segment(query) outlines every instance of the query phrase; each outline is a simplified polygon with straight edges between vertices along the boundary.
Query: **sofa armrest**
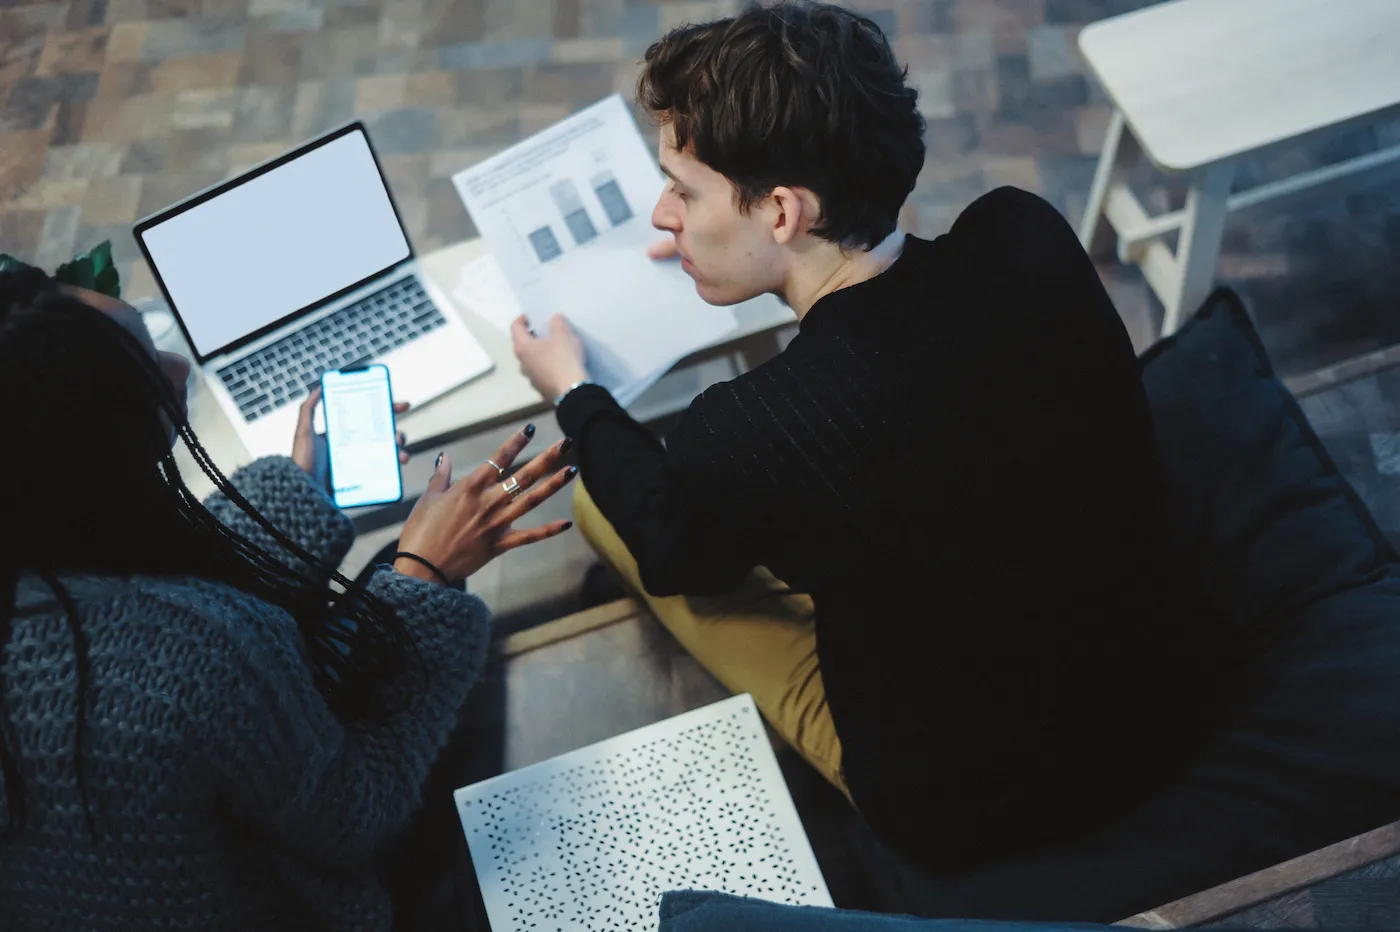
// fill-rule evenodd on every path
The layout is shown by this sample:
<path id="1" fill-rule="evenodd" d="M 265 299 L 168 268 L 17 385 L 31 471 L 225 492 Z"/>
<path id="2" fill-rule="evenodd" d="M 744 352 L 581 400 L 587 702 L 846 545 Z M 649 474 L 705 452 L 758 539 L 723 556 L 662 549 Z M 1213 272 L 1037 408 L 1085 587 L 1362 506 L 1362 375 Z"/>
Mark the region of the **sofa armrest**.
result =
<path id="1" fill-rule="evenodd" d="M 1236 879 L 1120 921 L 1117 925 L 1149 929 L 1174 929 L 1213 923 L 1247 909 L 1321 883 L 1329 879 L 1400 853 L 1400 822 L 1396 822 Z"/>

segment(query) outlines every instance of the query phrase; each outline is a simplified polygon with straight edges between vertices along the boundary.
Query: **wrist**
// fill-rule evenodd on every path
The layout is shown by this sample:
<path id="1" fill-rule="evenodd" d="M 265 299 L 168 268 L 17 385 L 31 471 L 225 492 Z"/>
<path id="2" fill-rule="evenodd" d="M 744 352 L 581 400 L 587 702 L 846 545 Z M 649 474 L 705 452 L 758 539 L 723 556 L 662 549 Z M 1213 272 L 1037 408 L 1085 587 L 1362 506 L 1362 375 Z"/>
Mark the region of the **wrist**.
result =
<path id="1" fill-rule="evenodd" d="M 585 375 L 573 381 L 560 386 L 556 392 L 551 396 L 551 400 L 555 407 L 558 407 L 569 394 L 575 389 L 584 385 L 593 384 Z"/>
<path id="2" fill-rule="evenodd" d="M 417 579 L 442 585 L 444 584 L 431 569 L 422 563 L 405 557 L 399 557 L 392 564 L 394 571 L 399 574 Z"/>
<path id="3" fill-rule="evenodd" d="M 587 381 L 589 377 L 585 368 L 581 366 L 570 370 L 560 371 L 553 380 L 547 397 L 551 399 L 567 391 L 569 387 L 580 381 Z"/>

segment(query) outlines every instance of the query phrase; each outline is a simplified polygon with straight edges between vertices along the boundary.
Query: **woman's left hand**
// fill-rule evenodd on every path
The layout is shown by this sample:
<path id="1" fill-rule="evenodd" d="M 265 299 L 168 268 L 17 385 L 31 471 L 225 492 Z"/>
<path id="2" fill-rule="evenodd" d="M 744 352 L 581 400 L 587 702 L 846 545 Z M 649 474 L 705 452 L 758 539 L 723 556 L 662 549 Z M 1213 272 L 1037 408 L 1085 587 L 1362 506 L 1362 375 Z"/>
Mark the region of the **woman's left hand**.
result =
<path id="1" fill-rule="evenodd" d="M 300 406 L 291 457 L 312 478 L 327 479 L 324 474 L 326 455 L 325 450 L 326 442 L 324 434 L 316 434 L 314 428 L 314 411 L 321 398 L 322 390 L 320 385 L 315 385 Z M 410 456 L 406 449 L 406 435 L 399 431 L 396 436 L 400 463 L 407 463 Z M 395 402 L 392 408 L 396 416 L 407 412 L 411 406 L 408 402 Z"/>

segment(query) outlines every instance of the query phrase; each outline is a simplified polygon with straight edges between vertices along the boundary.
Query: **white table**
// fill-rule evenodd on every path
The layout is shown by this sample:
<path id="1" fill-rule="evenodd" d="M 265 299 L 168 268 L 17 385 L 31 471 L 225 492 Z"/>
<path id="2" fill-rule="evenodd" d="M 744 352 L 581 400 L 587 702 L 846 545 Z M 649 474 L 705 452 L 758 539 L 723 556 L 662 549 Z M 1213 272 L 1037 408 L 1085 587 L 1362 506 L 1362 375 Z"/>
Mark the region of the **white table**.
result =
<path id="1" fill-rule="evenodd" d="M 496 363 L 492 371 L 400 417 L 400 426 L 410 439 L 411 452 L 440 447 L 476 434 L 547 411 L 552 407 L 522 376 L 508 335 L 485 319 L 449 299 L 462 268 L 486 251 L 483 241 L 474 238 L 419 257 L 424 271 L 438 292 L 445 313 L 456 313 Z M 678 363 L 678 369 L 721 356 L 737 355 L 745 368 L 756 365 L 778 352 L 777 331 L 796 323 L 795 315 L 778 301 L 762 301 L 735 307 L 738 328 Z M 226 475 L 252 459 L 214 398 L 201 386 L 190 395 L 190 419 L 193 429 L 215 462 Z M 176 444 L 177 461 L 189 487 L 200 497 L 213 490 L 182 444 Z M 655 417 L 666 412 L 648 409 L 643 416 Z"/>
<path id="2" fill-rule="evenodd" d="M 1231 194 L 1236 164 L 1243 157 L 1365 120 L 1400 105 L 1400 0 L 1176 0 L 1094 23 L 1080 32 L 1079 49 L 1115 105 L 1080 231 L 1081 242 L 1089 249 L 1102 214 L 1116 233 L 1119 260 L 1138 264 L 1165 308 L 1163 334 L 1171 333 L 1204 300 L 1211 286 L 1227 213 L 1307 190 L 1372 183 L 1400 168 L 1400 145 Z M 1151 217 L 1125 183 L 1113 179 L 1125 128 L 1158 169 L 1190 176 L 1185 208 Z M 1175 254 L 1162 241 L 1171 232 L 1180 232 Z"/>

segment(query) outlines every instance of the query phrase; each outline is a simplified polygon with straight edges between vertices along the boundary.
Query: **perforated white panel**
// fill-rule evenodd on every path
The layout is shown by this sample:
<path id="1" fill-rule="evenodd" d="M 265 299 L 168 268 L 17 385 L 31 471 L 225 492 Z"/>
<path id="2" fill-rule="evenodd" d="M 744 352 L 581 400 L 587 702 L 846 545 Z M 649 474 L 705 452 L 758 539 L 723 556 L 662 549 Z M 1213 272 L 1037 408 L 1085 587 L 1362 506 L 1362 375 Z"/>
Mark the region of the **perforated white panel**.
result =
<path id="1" fill-rule="evenodd" d="M 554 930 L 655 930 L 661 892 L 678 889 L 708 889 L 780 902 L 831 906 L 831 900 L 750 695 L 741 695 L 457 791 L 455 797 L 493 932 L 550 932 Z"/>

